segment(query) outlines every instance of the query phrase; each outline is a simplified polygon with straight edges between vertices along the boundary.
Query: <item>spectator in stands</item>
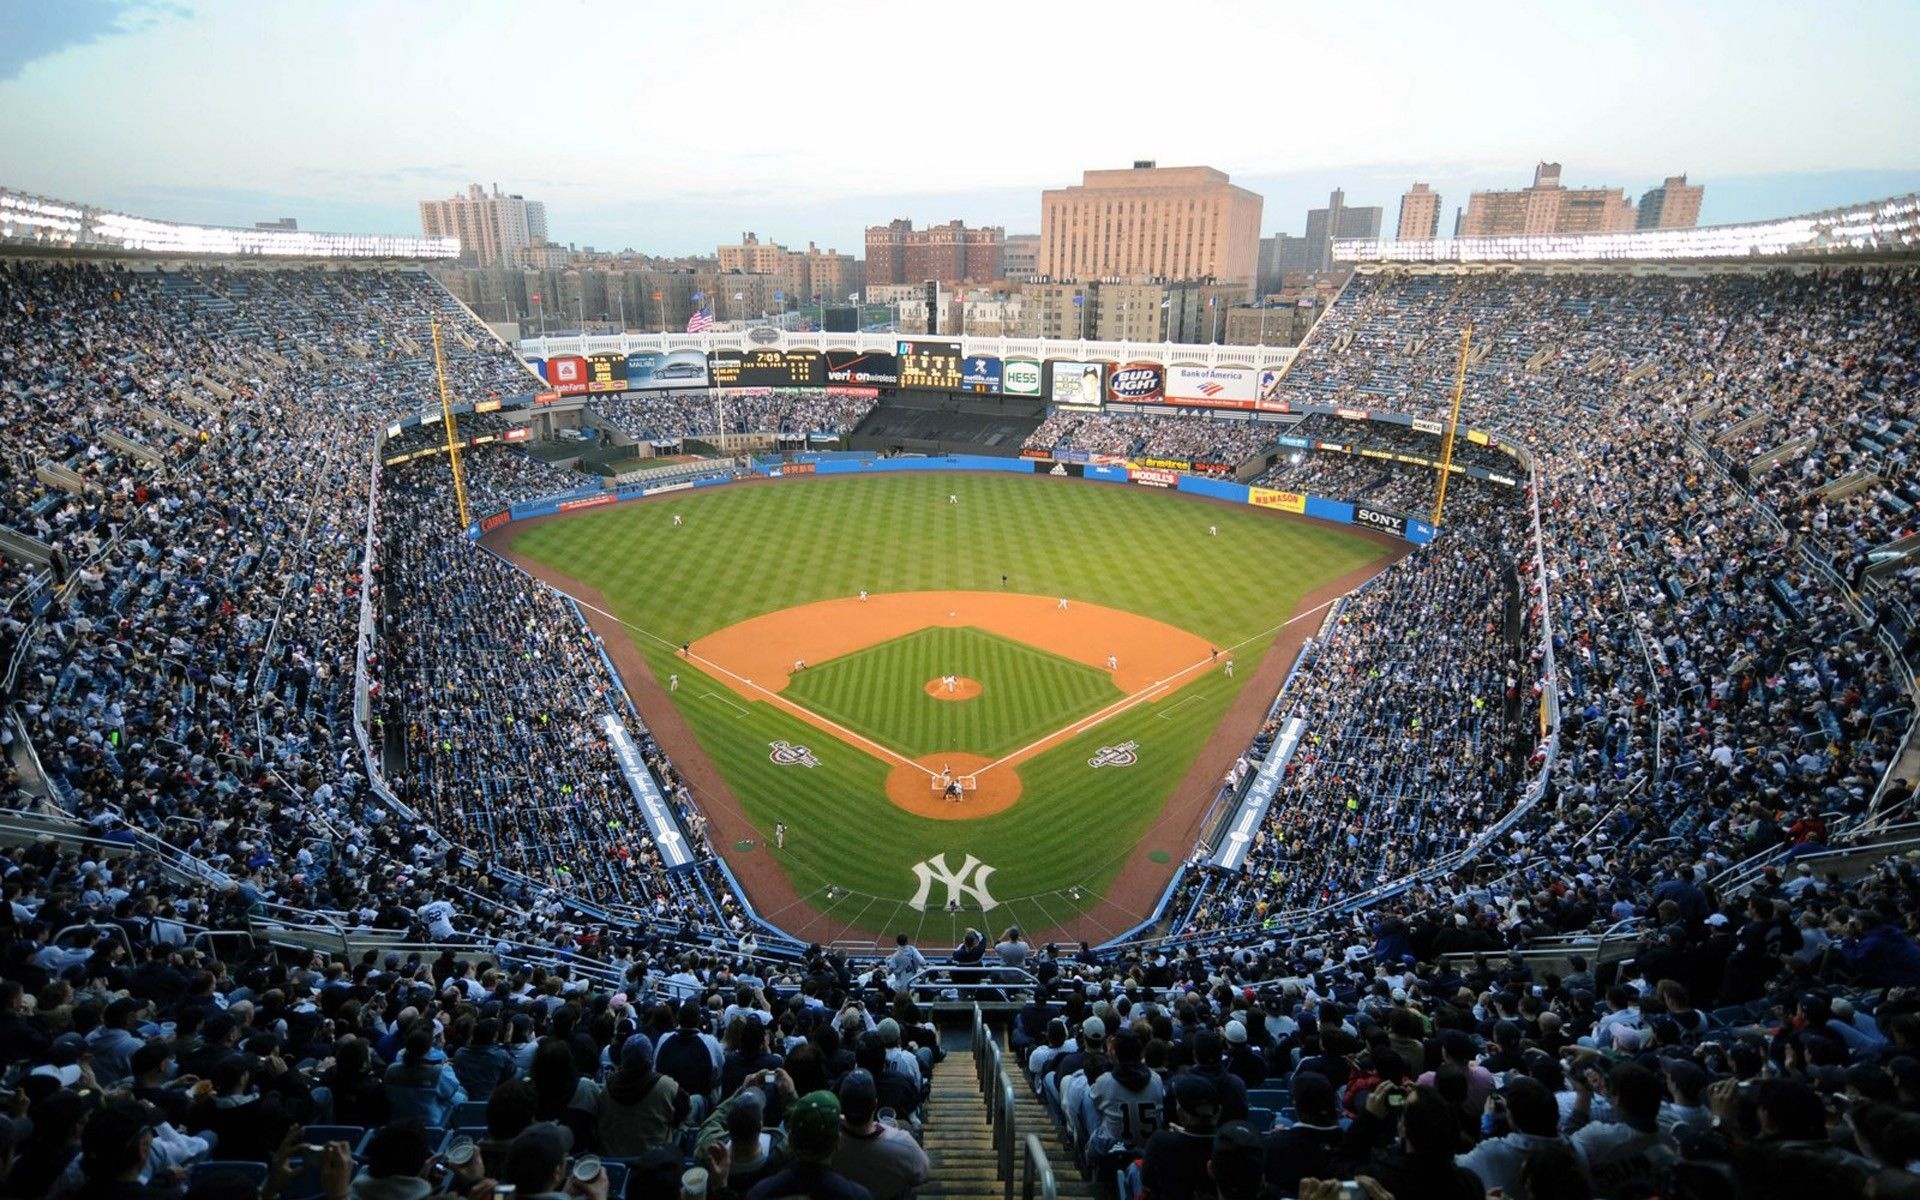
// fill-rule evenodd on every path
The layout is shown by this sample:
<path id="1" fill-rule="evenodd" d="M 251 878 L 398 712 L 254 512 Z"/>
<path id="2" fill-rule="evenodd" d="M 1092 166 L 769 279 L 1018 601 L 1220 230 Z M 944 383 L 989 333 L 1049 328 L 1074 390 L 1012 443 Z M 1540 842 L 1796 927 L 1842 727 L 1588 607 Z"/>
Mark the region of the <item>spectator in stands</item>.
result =
<path id="1" fill-rule="evenodd" d="M 841 1137 L 841 1107 L 838 1098 L 830 1091 L 815 1091 L 799 1096 L 790 1107 L 786 1123 L 791 1160 L 787 1167 L 763 1179 L 746 1193 L 747 1200 L 769 1200 L 773 1198 L 804 1195 L 822 1200 L 871 1200 L 872 1193 L 865 1187 L 847 1178 L 831 1166 Z"/>
<path id="2" fill-rule="evenodd" d="M 468 1099 L 457 1074 L 436 1042 L 439 1027 L 435 1021 L 417 1018 L 405 1037 L 405 1048 L 398 1061 L 386 1071 L 384 1079 L 388 1109 L 394 1120 L 416 1119 L 427 1125 L 444 1127 L 454 1106 Z"/>
<path id="3" fill-rule="evenodd" d="M 880 1107 L 875 1078 L 866 1070 L 854 1069 L 841 1081 L 838 1092 L 841 1108 L 840 1141 L 832 1156 L 832 1167 L 848 1179 L 868 1189 L 876 1200 L 894 1200 L 907 1196 L 930 1179 L 929 1159 L 909 1132 L 876 1119 Z"/>

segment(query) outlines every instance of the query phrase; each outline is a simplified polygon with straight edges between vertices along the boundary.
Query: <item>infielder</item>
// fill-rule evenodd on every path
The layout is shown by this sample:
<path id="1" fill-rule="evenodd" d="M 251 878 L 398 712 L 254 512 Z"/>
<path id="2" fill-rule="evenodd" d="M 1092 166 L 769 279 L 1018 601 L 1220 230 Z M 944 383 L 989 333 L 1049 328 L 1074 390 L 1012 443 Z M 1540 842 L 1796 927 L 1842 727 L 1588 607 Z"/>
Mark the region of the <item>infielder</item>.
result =
<path id="1" fill-rule="evenodd" d="M 777 822 L 775 828 L 775 832 L 776 850 L 783 850 L 787 829 L 786 825 L 782 822 Z"/>
<path id="2" fill-rule="evenodd" d="M 669 693 L 676 692 L 679 685 L 677 673 L 670 673 L 669 680 Z"/>
<path id="3" fill-rule="evenodd" d="M 867 602 L 869 593 L 866 589 L 861 589 L 859 592 L 859 600 L 864 603 Z"/>
<path id="4" fill-rule="evenodd" d="M 672 519 L 672 524 L 675 528 L 683 525 L 683 520 L 681 514 L 675 513 Z"/>
<path id="5" fill-rule="evenodd" d="M 1210 524 L 1208 528 L 1208 532 L 1210 536 L 1217 536 L 1217 525 Z"/>
<path id="6" fill-rule="evenodd" d="M 1056 606 L 1058 610 L 1069 610 L 1069 605 L 1068 598 L 1063 596 L 1059 598 Z"/>
<path id="7" fill-rule="evenodd" d="M 1230 656 L 1227 660 L 1224 668 L 1226 676 L 1230 678 L 1234 676 L 1235 668 L 1234 659 Z"/>
<path id="8" fill-rule="evenodd" d="M 1110 654 L 1107 658 L 1107 666 L 1109 670 L 1117 670 L 1117 656 Z"/>

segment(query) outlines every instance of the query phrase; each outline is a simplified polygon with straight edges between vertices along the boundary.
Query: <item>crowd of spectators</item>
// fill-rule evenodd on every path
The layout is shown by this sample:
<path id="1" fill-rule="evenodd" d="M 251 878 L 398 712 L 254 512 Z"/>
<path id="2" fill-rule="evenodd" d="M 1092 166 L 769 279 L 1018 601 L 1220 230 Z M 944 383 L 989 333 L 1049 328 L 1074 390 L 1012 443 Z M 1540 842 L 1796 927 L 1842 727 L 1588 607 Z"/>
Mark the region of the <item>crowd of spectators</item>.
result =
<path id="1" fill-rule="evenodd" d="M 1025 441 L 1026 448 L 1047 450 L 1068 449 L 1127 457 L 1161 457 L 1234 466 L 1273 445 L 1274 429 L 1259 423 L 1225 418 L 1148 416 L 1103 412 L 1092 413 L 1058 409 L 1048 416 Z"/>
<path id="2" fill-rule="evenodd" d="M 818 390 L 775 389 L 763 394 L 731 391 L 645 392 L 593 400 L 592 409 L 613 428 L 639 441 L 710 438 L 722 433 L 844 434 L 853 430 L 874 406 L 875 399 L 831 394 Z"/>

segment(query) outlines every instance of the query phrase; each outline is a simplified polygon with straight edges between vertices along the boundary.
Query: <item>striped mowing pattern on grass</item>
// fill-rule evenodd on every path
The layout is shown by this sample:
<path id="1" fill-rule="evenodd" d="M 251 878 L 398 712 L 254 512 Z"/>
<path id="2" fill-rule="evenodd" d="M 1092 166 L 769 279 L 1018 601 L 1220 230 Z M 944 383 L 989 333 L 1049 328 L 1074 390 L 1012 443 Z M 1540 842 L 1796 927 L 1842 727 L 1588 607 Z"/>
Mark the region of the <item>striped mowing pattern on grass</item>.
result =
<path id="1" fill-rule="evenodd" d="M 782 696 L 912 758 L 940 751 L 964 750 L 994 757 L 1025 745 L 1041 733 L 1060 728 L 1123 697 L 1105 673 L 979 629 L 938 627 L 927 629 L 817 665 L 792 676 Z M 926 682 L 950 674 L 968 676 L 983 685 L 980 696 L 960 703 L 925 694 Z"/>
<path id="2" fill-rule="evenodd" d="M 659 500 L 587 513 L 519 532 L 513 547 L 601 591 L 660 680 L 681 674 L 675 704 L 767 843 L 777 820 L 790 826 L 782 863 L 801 894 L 819 899 L 830 886 L 873 906 L 863 918 L 835 903 L 835 918 L 881 928 L 916 887 L 911 866 L 943 851 L 955 865 L 969 852 L 996 868 L 992 891 L 1023 924 L 1052 924 L 1091 904 L 1137 847 L 1280 625 L 1307 591 L 1389 554 L 1377 544 L 1335 528 L 1257 510 L 1205 504 L 1143 488 L 987 474 L 931 473 L 782 481 L 674 494 Z M 1002 588 L 1002 572 L 1011 591 L 1085 600 L 1150 616 L 1237 650 L 1242 670 L 1234 680 L 1216 671 L 1178 691 L 1179 705 L 1146 704 L 1020 764 L 1022 799 L 1002 814 L 972 821 L 936 821 L 909 815 L 885 799 L 886 764 L 765 703 L 748 702 L 672 654 L 680 644 L 758 614 L 859 592 Z M 1137 740 L 1139 762 L 1124 769 L 1091 769 L 1086 762 L 1100 746 Z M 820 758 L 819 768 L 781 767 L 769 761 L 769 741 L 805 744 Z M 1151 846 L 1178 858 L 1191 846 Z M 1030 731 L 1030 740 L 1065 722 L 1050 722 Z"/>

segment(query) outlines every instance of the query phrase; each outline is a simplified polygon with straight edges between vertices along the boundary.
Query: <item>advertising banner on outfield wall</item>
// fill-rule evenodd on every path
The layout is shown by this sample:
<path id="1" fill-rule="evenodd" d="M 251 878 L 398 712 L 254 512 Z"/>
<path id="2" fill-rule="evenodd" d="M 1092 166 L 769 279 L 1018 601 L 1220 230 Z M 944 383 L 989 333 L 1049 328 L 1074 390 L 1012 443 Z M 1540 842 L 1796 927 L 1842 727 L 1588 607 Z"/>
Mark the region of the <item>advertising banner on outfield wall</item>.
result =
<path id="1" fill-rule="evenodd" d="M 1400 514 L 1378 509 L 1362 504 L 1356 504 L 1354 508 L 1354 524 L 1388 533 L 1397 537 L 1404 537 L 1406 533 L 1406 521 Z"/>
<path id="2" fill-rule="evenodd" d="M 1136 468 L 1155 469 L 1177 471 L 1186 471 L 1192 468 L 1191 460 L 1166 457 L 1144 456 L 1128 460 L 1128 466 Z"/>
<path id="3" fill-rule="evenodd" d="M 1152 487 L 1171 488 L 1179 487 L 1181 477 L 1177 471 L 1148 468 L 1130 467 L 1127 472 L 1130 482 Z"/>
<path id="4" fill-rule="evenodd" d="M 1114 402 L 1148 403 L 1160 401 L 1164 394 L 1164 372 L 1160 364 L 1148 362 L 1130 362 L 1114 370 L 1108 381 L 1108 399 Z"/>
<path id="5" fill-rule="evenodd" d="M 1086 467 L 1081 463 L 1036 460 L 1032 463 L 1034 474 L 1058 477 L 1083 477 Z"/>
<path id="6" fill-rule="evenodd" d="M 1265 368 L 1258 372 L 1256 407 L 1268 411 L 1285 412 L 1289 410 L 1289 403 L 1279 397 L 1280 386 L 1283 372 L 1277 368 Z"/>
<path id="7" fill-rule="evenodd" d="M 1002 365 L 1002 380 L 1001 389 L 1004 394 L 1037 397 L 1043 394 L 1043 377 L 1041 365 L 1038 361 L 1026 359 L 1005 359 Z"/>
<path id="8" fill-rule="evenodd" d="M 1306 506 L 1306 496 L 1302 494 L 1260 487 L 1251 487 L 1249 491 L 1249 504 L 1260 507 L 1267 507 L 1293 513 L 1304 513 Z"/>
<path id="9" fill-rule="evenodd" d="M 1207 407 L 1253 408 L 1256 396 L 1256 373 L 1252 368 L 1172 364 L 1165 369 L 1165 397 L 1169 402 Z"/>

